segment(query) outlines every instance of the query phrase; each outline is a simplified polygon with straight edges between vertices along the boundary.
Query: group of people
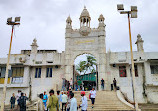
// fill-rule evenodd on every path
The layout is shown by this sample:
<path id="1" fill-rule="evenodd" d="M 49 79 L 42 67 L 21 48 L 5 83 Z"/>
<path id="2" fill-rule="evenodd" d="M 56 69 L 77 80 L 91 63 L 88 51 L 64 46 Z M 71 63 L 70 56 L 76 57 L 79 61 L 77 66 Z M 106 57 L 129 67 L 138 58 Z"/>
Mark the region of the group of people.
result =
<path id="1" fill-rule="evenodd" d="M 15 107 L 15 103 L 17 99 L 17 110 L 21 109 L 19 110 L 22 111 L 26 111 L 26 102 L 28 99 L 28 98 L 25 93 L 24 93 L 20 90 L 18 90 L 18 92 L 16 96 L 15 95 L 13 92 L 11 99 L 10 97 L 11 110 L 12 109 L 16 108 Z"/>
<path id="2" fill-rule="evenodd" d="M 49 99 L 46 93 L 46 91 L 43 93 L 39 94 L 39 99 L 37 103 L 37 107 L 38 111 L 59 111 L 61 106 L 61 110 L 68 111 L 77 111 L 78 108 L 81 108 L 82 110 L 83 111 L 87 111 L 87 106 L 88 106 L 87 102 L 87 98 L 84 91 L 81 91 L 81 93 L 82 99 L 81 97 L 82 105 L 81 103 L 78 107 L 77 105 L 77 101 L 75 97 L 74 99 L 74 92 L 73 94 L 72 89 L 76 90 L 78 89 L 79 91 L 82 83 L 80 80 L 79 80 L 74 83 L 74 87 L 75 86 L 73 89 L 73 84 L 72 77 L 70 81 L 68 81 L 64 78 L 63 77 L 63 82 L 62 91 L 60 95 L 60 91 L 57 91 L 57 95 L 58 96 L 54 95 L 54 90 L 50 90 L 49 95 L 50 93 Z M 14 109 L 15 107 L 15 102 L 17 99 L 17 109 L 20 109 L 20 111 L 26 111 L 26 102 L 28 99 L 26 95 L 20 90 L 18 90 L 18 92 L 16 96 L 15 95 L 13 92 L 11 99 L 10 97 L 11 109 Z M 89 99 L 91 99 L 92 105 L 92 109 L 94 106 L 96 94 L 96 92 L 94 88 L 92 88 L 89 95 Z M 115 78 L 114 77 L 113 84 L 111 84 L 111 90 L 113 90 L 113 85 L 116 90 L 117 88 L 117 82 Z M 104 79 L 102 78 L 101 82 L 101 86 L 104 91 Z M 67 93 L 66 91 L 67 89 Z M 63 92 L 64 91 L 66 92 Z"/>
<path id="3" fill-rule="evenodd" d="M 63 80 L 62 86 L 62 90 L 66 91 L 67 89 L 67 91 L 71 88 L 72 90 L 73 86 L 73 82 L 71 77 L 71 80 L 69 81 L 64 78 L 62 78 Z"/>
<path id="4" fill-rule="evenodd" d="M 62 78 L 63 80 L 62 87 L 62 91 L 67 91 L 71 89 L 74 89 L 75 91 L 79 90 L 80 91 L 82 87 L 82 81 L 80 79 L 75 81 L 73 85 L 73 81 L 72 78 L 69 80 L 71 81 L 69 81 L 64 78 Z"/>
<path id="5" fill-rule="evenodd" d="M 77 101 L 75 97 L 74 98 L 74 94 L 71 90 L 63 92 L 63 90 L 60 95 L 60 91 L 57 91 L 57 97 L 54 93 L 54 90 L 50 90 L 49 95 L 50 93 L 49 99 L 47 95 L 46 97 L 46 92 L 40 94 L 39 97 L 40 99 L 38 100 L 37 107 L 38 111 L 61 111 L 59 110 L 64 111 L 77 111 L 80 107 L 82 111 L 87 111 L 88 104 L 87 101 L 88 100 L 86 96 L 85 95 L 85 91 L 81 91 L 81 102 L 83 102 L 79 105 L 77 105 Z M 89 95 L 89 99 L 91 99 L 92 105 L 92 109 L 94 106 L 96 94 L 96 92 L 94 88 L 91 89 L 93 90 L 91 90 Z"/>
<path id="6" fill-rule="evenodd" d="M 74 84 L 74 88 L 73 86 L 73 82 L 72 78 L 69 80 L 71 81 L 69 81 L 64 78 L 63 77 L 62 91 L 66 91 L 67 89 L 67 91 L 71 89 L 74 89 L 75 91 L 79 90 L 77 91 L 84 90 L 84 88 L 82 86 L 82 81 L 80 79 L 75 81 Z M 113 80 L 113 84 L 111 84 L 111 90 L 115 89 L 116 91 L 117 89 L 117 82 L 115 78 Z M 102 90 L 104 90 L 104 86 L 105 82 L 103 78 L 101 80 L 101 86 Z"/>
<path id="7" fill-rule="evenodd" d="M 117 90 L 117 82 L 115 78 L 113 80 L 113 84 L 111 84 L 111 92 L 113 89 Z M 102 77 L 101 82 L 101 87 L 103 91 L 104 89 L 104 79 Z"/>

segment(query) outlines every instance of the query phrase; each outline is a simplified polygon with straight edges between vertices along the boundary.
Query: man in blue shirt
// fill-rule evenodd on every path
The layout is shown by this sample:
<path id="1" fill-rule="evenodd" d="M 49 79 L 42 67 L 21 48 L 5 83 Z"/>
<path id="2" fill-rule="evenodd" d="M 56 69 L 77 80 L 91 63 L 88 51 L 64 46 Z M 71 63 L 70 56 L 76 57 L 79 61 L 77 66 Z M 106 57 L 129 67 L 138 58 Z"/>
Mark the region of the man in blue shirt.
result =
<path id="1" fill-rule="evenodd" d="M 47 94 L 46 96 L 46 91 L 44 91 L 43 99 L 44 107 L 45 105 L 45 110 L 47 110 L 47 105 L 46 105 L 48 98 Z"/>

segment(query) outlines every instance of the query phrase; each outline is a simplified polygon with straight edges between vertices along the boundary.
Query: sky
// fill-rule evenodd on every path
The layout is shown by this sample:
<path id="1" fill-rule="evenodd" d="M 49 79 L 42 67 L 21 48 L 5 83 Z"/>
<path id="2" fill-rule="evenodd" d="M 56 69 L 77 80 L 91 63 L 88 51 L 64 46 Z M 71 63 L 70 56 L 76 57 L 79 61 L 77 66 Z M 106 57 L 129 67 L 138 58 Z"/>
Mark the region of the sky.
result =
<path id="1" fill-rule="evenodd" d="M 131 26 L 132 36 L 133 50 L 137 50 L 135 43 L 138 34 L 142 34 L 141 35 L 144 41 L 144 48 L 145 52 L 158 52 L 157 43 L 158 45 L 158 36 L 157 38 L 158 33 L 157 28 L 158 30 L 158 13 L 157 15 L 158 7 L 158 0 L 0 0 L 0 58 L 7 57 L 8 52 L 11 33 L 11 26 L 6 25 L 7 17 L 16 17 L 21 16 L 20 26 L 15 26 L 11 52 L 13 54 L 19 54 L 21 50 L 28 50 L 32 48 L 30 46 L 34 38 L 36 37 L 39 48 L 37 49 L 50 49 L 54 50 L 55 49 L 61 52 L 65 50 L 65 36 L 66 18 L 70 15 L 72 22 L 72 28 L 76 29 L 80 28 L 80 24 L 79 19 L 81 13 L 85 5 L 90 14 L 91 18 L 91 28 L 98 28 L 98 18 L 100 14 L 103 14 L 105 18 L 106 30 L 106 48 L 107 52 L 109 49 L 113 52 L 121 52 L 130 50 L 129 45 L 129 41 L 128 22 L 127 15 L 121 15 L 117 10 L 117 4 L 124 4 L 125 10 L 130 10 L 130 6 L 136 5 L 138 8 L 138 18 L 131 19 Z"/>

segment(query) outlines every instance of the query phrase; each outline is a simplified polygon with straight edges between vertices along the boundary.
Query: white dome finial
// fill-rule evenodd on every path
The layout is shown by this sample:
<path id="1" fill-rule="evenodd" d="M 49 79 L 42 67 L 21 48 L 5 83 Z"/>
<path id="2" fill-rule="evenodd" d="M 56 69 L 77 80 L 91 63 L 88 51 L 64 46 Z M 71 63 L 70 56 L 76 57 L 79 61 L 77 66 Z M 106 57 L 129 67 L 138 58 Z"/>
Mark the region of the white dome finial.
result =
<path id="1" fill-rule="evenodd" d="M 87 11 L 86 6 L 84 6 L 84 8 L 80 16 L 80 18 L 83 17 L 90 17 L 88 10 Z"/>

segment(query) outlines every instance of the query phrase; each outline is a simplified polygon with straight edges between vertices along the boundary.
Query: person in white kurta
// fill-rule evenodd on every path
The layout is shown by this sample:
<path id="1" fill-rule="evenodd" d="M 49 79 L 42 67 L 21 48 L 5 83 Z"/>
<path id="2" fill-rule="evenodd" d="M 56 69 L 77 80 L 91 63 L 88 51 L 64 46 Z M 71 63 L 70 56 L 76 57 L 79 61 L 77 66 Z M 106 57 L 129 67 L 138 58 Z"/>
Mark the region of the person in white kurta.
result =
<path id="1" fill-rule="evenodd" d="M 17 110 L 20 110 L 19 101 L 19 99 L 21 95 L 21 90 L 18 90 L 18 92 L 16 96 L 17 104 Z"/>
<path id="2" fill-rule="evenodd" d="M 82 111 L 87 111 L 88 104 L 87 103 L 87 97 L 85 95 L 85 91 L 81 91 L 81 93 L 82 99 L 81 97 L 82 104 L 79 105 L 79 108 L 80 106 Z"/>
<path id="3" fill-rule="evenodd" d="M 62 97 L 61 95 L 62 99 L 62 111 L 63 111 L 63 110 L 65 106 L 65 111 L 66 111 L 66 104 L 68 99 L 65 91 L 63 95 L 63 91 L 62 93 Z"/>
<path id="4" fill-rule="evenodd" d="M 75 97 L 74 99 L 74 93 L 72 93 L 70 94 L 71 100 L 70 107 L 70 111 L 77 111 L 77 101 Z"/>

